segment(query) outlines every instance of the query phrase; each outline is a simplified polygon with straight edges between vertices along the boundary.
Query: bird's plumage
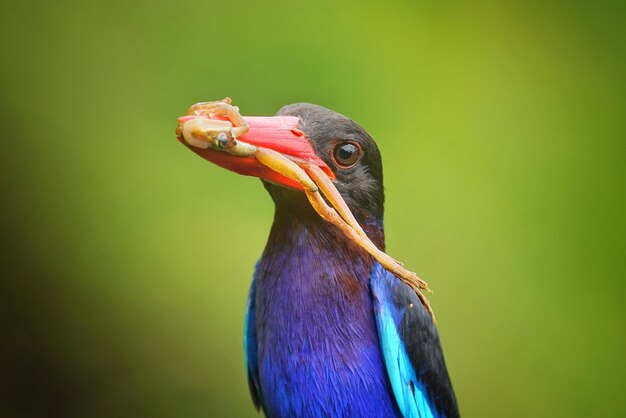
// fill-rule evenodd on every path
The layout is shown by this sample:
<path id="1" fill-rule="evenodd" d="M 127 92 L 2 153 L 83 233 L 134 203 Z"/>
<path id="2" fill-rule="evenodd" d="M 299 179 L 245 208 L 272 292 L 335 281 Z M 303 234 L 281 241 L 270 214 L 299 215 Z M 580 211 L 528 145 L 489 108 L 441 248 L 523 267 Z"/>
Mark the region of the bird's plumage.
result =
<path id="1" fill-rule="evenodd" d="M 390 273 L 333 225 L 321 219 L 312 208 L 302 192 L 264 182 L 276 205 L 275 217 L 266 248 L 257 265 L 249 296 L 244 339 L 250 388 L 255 405 L 269 417 L 457 417 L 458 410 L 440 347 L 439 339 L 431 318 L 413 291 Z M 318 156 L 332 168 L 336 176 L 335 185 L 371 240 L 384 250 L 382 164 L 376 143 L 360 126 L 344 116 L 318 106 L 298 103 L 284 108 L 278 114 L 300 116 L 302 129 L 312 143 Z M 333 147 L 342 141 L 354 141 L 364 151 L 361 160 L 353 167 L 344 170 L 337 167 L 331 157 Z"/>
<path id="2" fill-rule="evenodd" d="M 251 389 L 268 417 L 281 417 L 398 416 L 389 381 L 386 374 L 378 338 L 369 288 L 369 274 L 373 264 L 370 257 L 362 253 L 339 232 L 332 231 L 331 226 L 313 216 L 303 221 L 297 218 L 285 219 L 274 225 L 265 253 L 257 265 L 249 302 L 247 325 L 247 349 Z"/>

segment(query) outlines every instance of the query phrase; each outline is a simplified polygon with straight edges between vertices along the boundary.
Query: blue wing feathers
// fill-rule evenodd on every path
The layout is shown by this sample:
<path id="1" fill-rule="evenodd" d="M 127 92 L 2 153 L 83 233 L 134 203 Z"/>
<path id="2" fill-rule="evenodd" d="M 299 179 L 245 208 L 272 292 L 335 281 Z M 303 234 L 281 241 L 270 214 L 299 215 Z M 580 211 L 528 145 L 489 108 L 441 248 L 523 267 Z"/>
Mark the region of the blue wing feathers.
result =
<path id="1" fill-rule="evenodd" d="M 372 271 L 371 284 L 374 308 L 383 356 L 394 394 L 400 410 L 405 418 L 432 418 L 443 417 L 452 418 L 458 416 L 458 410 L 443 358 L 436 329 L 430 317 L 413 291 L 392 274 L 376 263 Z"/>

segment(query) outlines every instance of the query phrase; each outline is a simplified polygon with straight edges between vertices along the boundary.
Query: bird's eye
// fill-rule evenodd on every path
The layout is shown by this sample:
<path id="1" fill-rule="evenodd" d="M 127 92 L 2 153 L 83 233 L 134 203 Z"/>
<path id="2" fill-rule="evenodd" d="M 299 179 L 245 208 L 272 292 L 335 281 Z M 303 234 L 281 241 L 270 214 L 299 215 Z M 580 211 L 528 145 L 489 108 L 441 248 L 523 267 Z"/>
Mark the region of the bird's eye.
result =
<path id="1" fill-rule="evenodd" d="M 362 154 L 362 150 L 359 144 L 355 142 L 341 142 L 336 145 L 332 153 L 332 158 L 334 163 L 340 168 L 345 169 L 349 168 L 353 166 L 357 163 L 360 158 Z"/>

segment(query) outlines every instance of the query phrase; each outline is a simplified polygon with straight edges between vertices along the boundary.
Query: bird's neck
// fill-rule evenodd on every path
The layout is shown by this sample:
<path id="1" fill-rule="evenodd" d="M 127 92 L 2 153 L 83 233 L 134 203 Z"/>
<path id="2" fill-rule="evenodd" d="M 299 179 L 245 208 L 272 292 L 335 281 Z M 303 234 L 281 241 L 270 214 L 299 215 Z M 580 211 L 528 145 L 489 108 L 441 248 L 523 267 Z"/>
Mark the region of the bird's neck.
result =
<path id="1" fill-rule="evenodd" d="M 283 263 L 283 271 L 301 268 L 307 271 L 294 271 L 290 274 L 291 280 L 301 276 L 304 280 L 313 281 L 318 277 L 322 280 L 328 276 L 355 276 L 361 278 L 369 277 L 369 271 L 373 261 L 372 257 L 347 237 L 335 226 L 323 220 L 314 212 L 310 214 L 300 211 L 285 210 L 277 208 L 263 258 L 273 260 L 277 263 Z M 381 249 L 384 245 L 384 238 L 382 227 L 375 221 L 362 224 L 366 232 Z"/>
<path id="2" fill-rule="evenodd" d="M 271 280 L 285 297 L 307 299 L 325 297 L 325 304 L 344 303 L 344 298 L 353 297 L 355 293 L 364 291 L 369 287 L 367 282 L 373 263 L 373 258 L 343 234 L 338 228 L 322 219 L 311 209 L 311 213 L 293 208 L 277 207 L 273 224 L 261 262 L 262 266 L 271 268 L 265 270 L 267 280 Z M 376 239 L 378 245 L 383 245 L 382 227 L 373 221 L 363 226 L 367 234 Z"/>
<path id="3" fill-rule="evenodd" d="M 274 220 L 265 250 L 259 267 L 273 266 L 272 271 L 264 271 L 274 280 L 284 293 L 299 297 L 315 297 L 320 294 L 325 294 L 331 299 L 335 299 L 368 287 L 367 279 L 373 264 L 373 258 L 350 239 L 336 226 L 322 219 L 311 206 L 304 193 L 280 187 L 273 188 L 269 185 L 268 189 L 275 203 L 275 213 Z M 354 215 L 374 244 L 384 251 L 384 232 L 382 219 L 377 219 L 355 208 L 351 208 Z"/>
<path id="4" fill-rule="evenodd" d="M 350 239 L 336 226 L 322 219 L 311 206 L 304 193 L 281 188 L 270 192 L 276 207 L 274 220 L 262 260 L 263 264 L 272 263 L 280 270 L 270 275 L 277 280 L 284 280 L 288 283 L 280 283 L 284 291 L 301 295 L 305 297 L 328 292 L 329 286 L 355 290 L 355 281 L 365 281 L 369 276 L 373 261 L 372 257 Z M 384 232 L 382 220 L 376 219 L 351 207 L 356 218 L 374 244 L 384 251 Z M 359 288 L 367 287 L 367 283 L 361 283 Z M 344 294 L 346 292 L 336 292 L 335 296 Z"/>
<path id="5" fill-rule="evenodd" d="M 315 238 L 310 242 L 311 246 L 322 246 L 332 249 L 333 245 L 337 247 L 349 248 L 352 258 L 358 255 L 368 258 L 363 250 L 359 248 L 335 226 L 322 219 L 313 208 L 303 192 L 265 184 L 275 204 L 276 209 L 272 227 L 266 250 L 276 247 L 283 247 L 282 243 L 295 240 L 304 235 L 308 235 Z M 385 241 L 382 214 L 375 216 L 357 207 L 350 207 L 351 211 L 370 239 L 380 250 L 385 251 Z"/>

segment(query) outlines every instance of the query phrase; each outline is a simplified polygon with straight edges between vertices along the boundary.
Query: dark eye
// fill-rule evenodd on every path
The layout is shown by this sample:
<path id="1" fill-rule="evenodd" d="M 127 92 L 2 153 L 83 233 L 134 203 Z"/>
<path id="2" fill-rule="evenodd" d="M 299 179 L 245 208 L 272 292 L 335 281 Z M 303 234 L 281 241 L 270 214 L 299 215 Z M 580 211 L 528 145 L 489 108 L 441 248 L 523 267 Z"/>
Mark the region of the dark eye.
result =
<path id="1" fill-rule="evenodd" d="M 360 158 L 362 154 L 361 148 L 359 144 L 355 142 L 341 142 L 336 145 L 332 153 L 332 157 L 335 164 L 339 167 L 345 169 L 352 167 Z"/>

